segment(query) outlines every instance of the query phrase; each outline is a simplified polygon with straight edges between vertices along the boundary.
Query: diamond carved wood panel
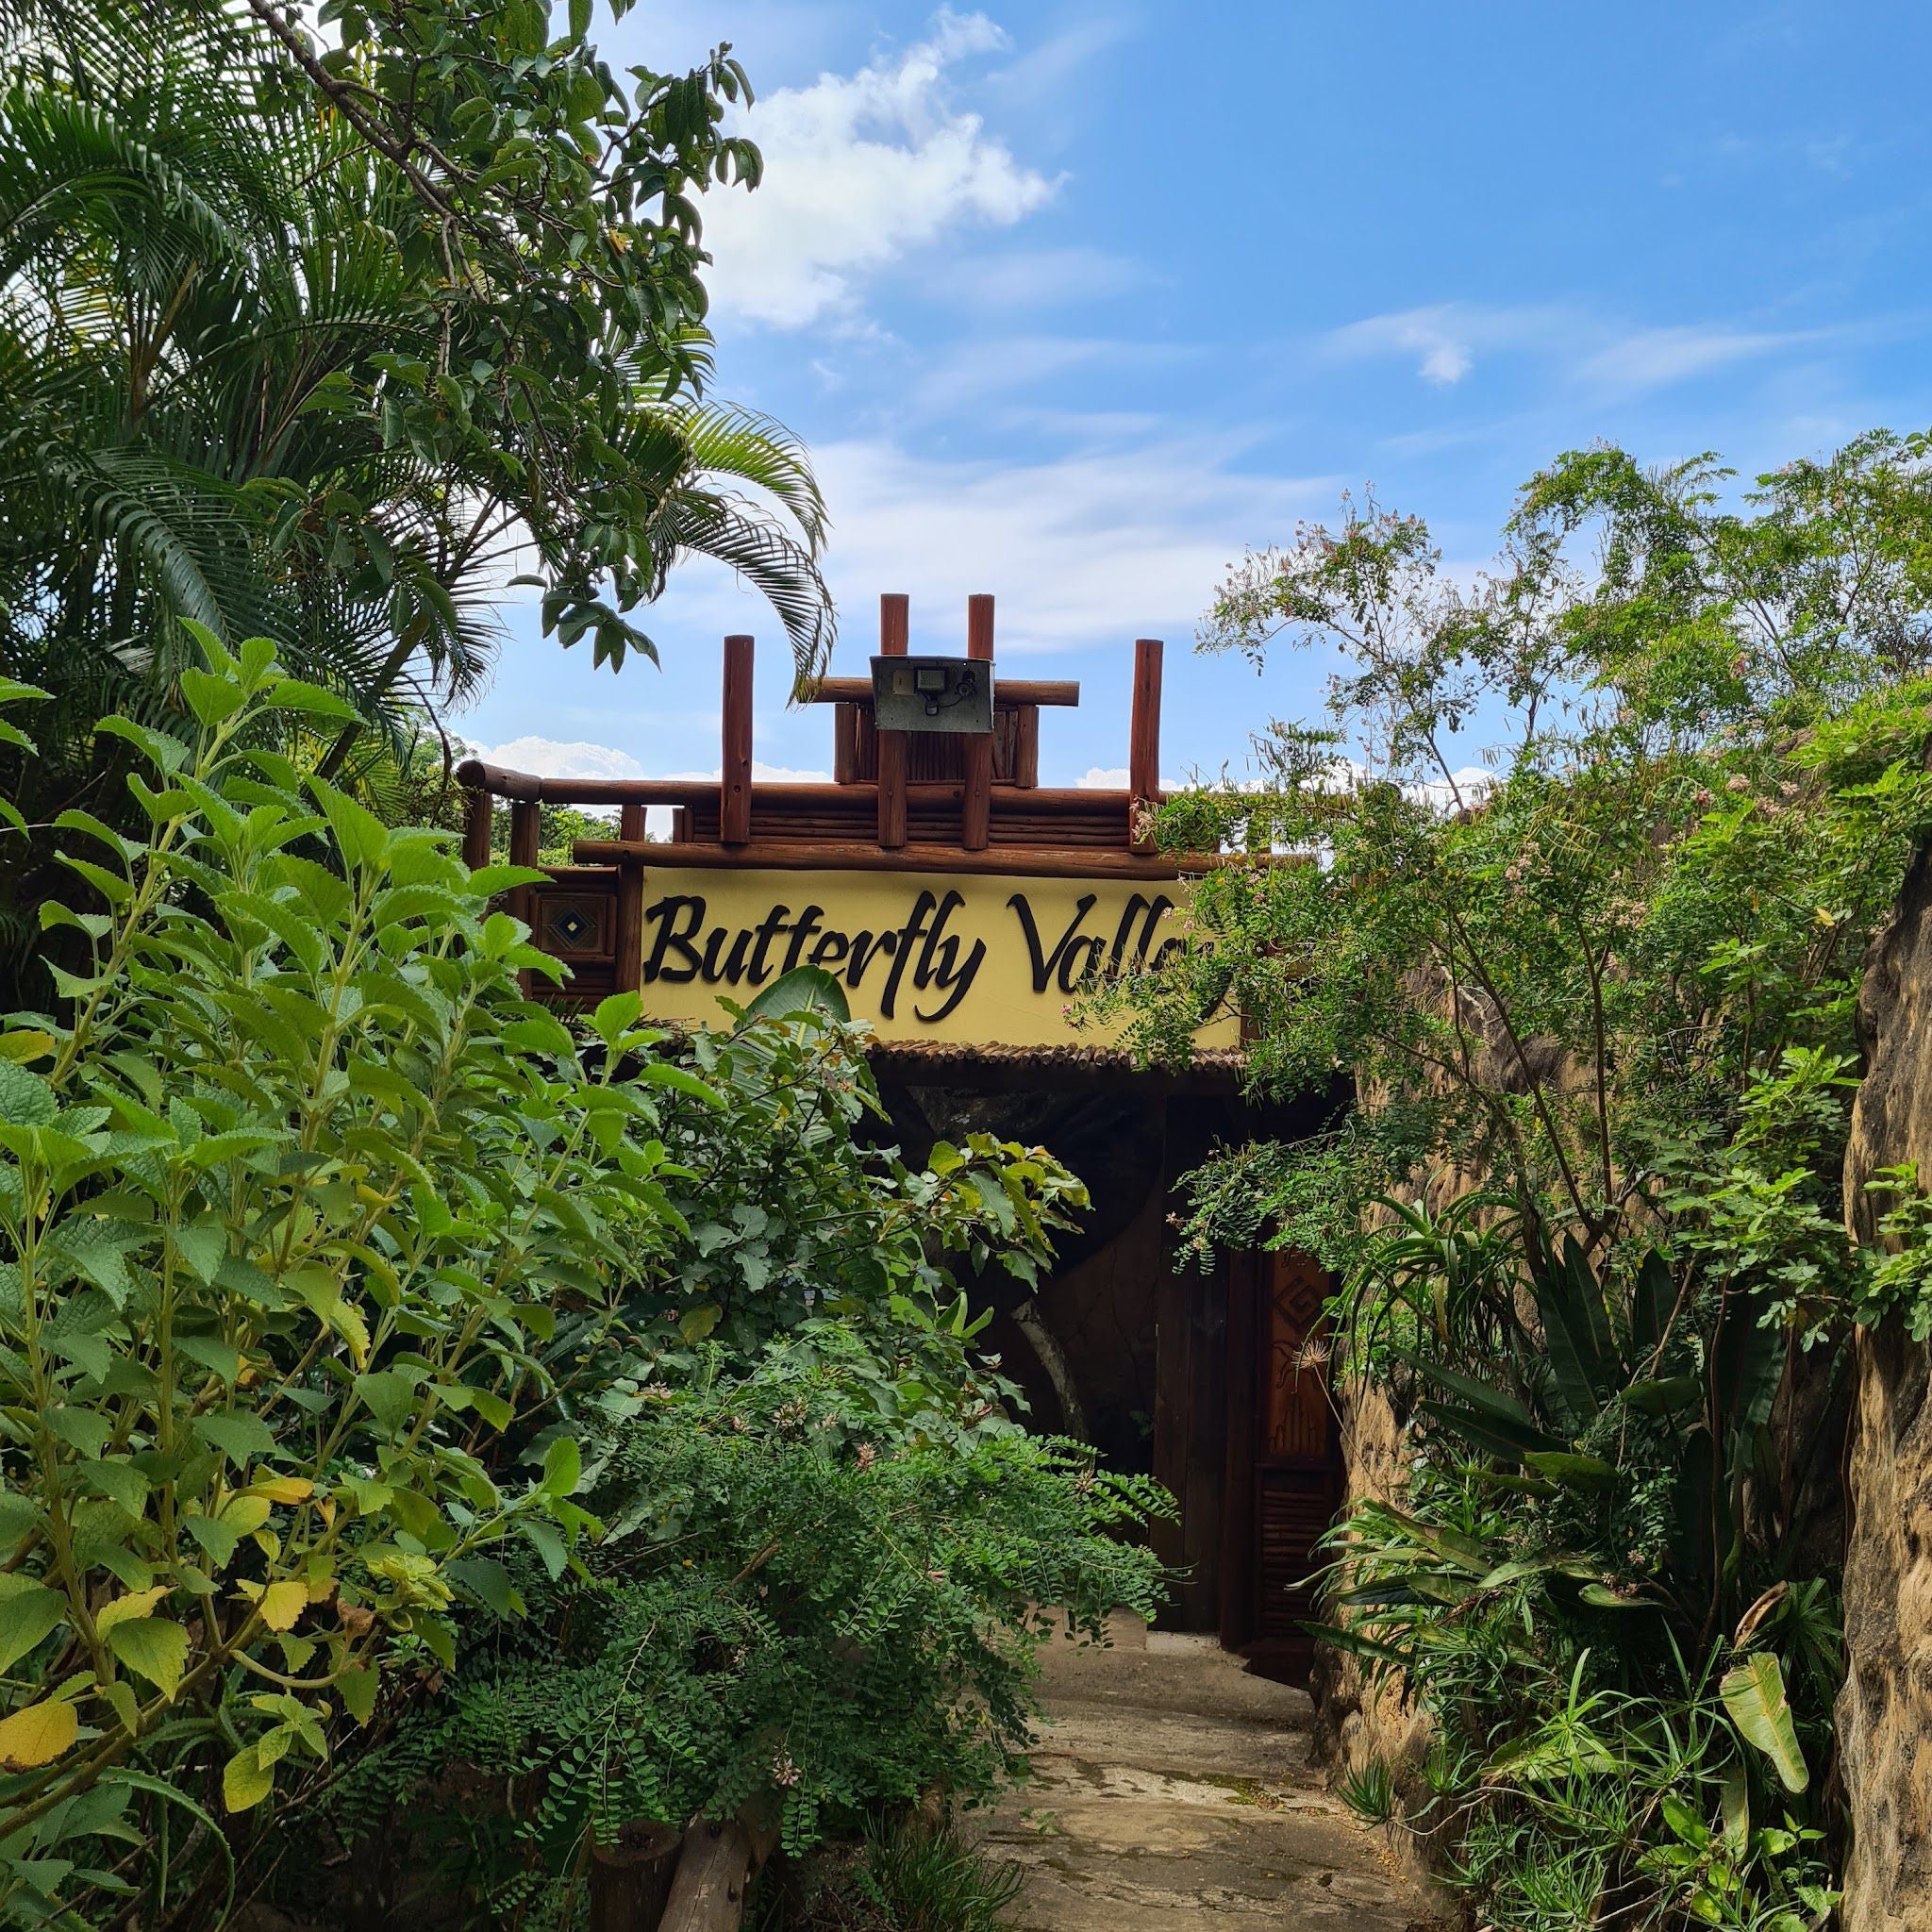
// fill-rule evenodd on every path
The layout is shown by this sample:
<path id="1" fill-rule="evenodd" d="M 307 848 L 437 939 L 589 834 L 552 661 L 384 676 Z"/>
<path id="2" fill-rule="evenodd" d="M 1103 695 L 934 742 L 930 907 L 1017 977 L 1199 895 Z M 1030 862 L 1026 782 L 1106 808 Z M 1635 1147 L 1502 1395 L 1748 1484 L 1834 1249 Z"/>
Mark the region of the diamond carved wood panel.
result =
<path id="1" fill-rule="evenodd" d="M 560 959 L 610 958 L 613 950 L 615 894 L 539 888 L 534 937 L 542 950 Z"/>

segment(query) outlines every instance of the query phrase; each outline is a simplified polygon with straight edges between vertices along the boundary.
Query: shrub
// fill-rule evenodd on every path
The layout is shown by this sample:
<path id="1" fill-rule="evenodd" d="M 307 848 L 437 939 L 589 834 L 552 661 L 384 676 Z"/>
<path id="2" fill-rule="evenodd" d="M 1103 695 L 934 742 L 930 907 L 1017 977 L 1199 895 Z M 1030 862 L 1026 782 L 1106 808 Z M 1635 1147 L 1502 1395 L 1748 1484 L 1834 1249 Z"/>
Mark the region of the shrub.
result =
<path id="1" fill-rule="evenodd" d="M 1100 1473 L 1084 1447 L 1029 1438 L 1005 1415 L 1000 1384 L 973 1368 L 964 1321 L 931 1322 L 902 1302 L 887 1323 L 810 1322 L 737 1374 L 717 1351 L 687 1387 L 665 1390 L 596 1444 L 589 1498 L 609 1528 L 578 1574 L 551 1583 L 522 1562 L 532 1616 L 476 1641 L 460 1679 L 352 1779 L 338 1816 L 351 1837 L 435 1805 L 452 1765 L 516 1801 L 480 1824 L 473 1806 L 444 1813 L 440 1834 L 453 1871 L 506 1916 L 541 1906 L 563 1923 L 587 1840 L 612 1840 L 625 1822 L 752 1814 L 779 1823 L 786 1850 L 798 1853 L 939 1787 L 970 1802 L 1024 1772 L 1035 1649 L 1054 1608 L 1094 1636 L 1117 1604 L 1151 1615 L 1160 1591 L 1157 1559 L 1118 1538 L 1165 1505 L 1151 1482 Z"/>
<path id="2" fill-rule="evenodd" d="M 231 656 L 203 632 L 208 667 L 181 678 L 199 728 L 192 744 L 117 717 L 100 728 L 132 744 L 150 774 L 131 782 L 150 835 L 129 841 L 77 809 L 58 820 L 82 899 L 48 918 L 79 931 L 91 964 L 59 977 L 60 1014 L 8 1019 L 0 1034 L 0 1451 L 5 1718 L 0 1720 L 0 1888 L 15 1919 L 89 1910 L 152 1883 L 155 1912 L 213 1917 L 229 1835 L 215 1820 L 321 1777 L 334 1727 L 370 1720 L 390 1684 L 449 1666 L 463 1603 L 505 1604 L 507 1540 L 558 1574 L 590 1519 L 573 1501 L 579 1455 L 566 1439 L 524 1471 L 504 1452 L 508 1434 L 557 1392 L 543 1352 L 561 1313 L 591 1332 L 609 1329 L 635 1257 L 670 1239 L 653 1100 L 666 1082 L 703 1094 L 692 1075 L 654 1060 L 631 1002 L 608 1002 L 594 1018 L 598 1067 L 520 992 L 519 973 L 554 971 L 490 898 L 523 874 L 464 870 L 441 834 L 392 830 L 272 748 L 278 719 L 333 715 L 337 701 L 281 674 L 260 640 Z"/>

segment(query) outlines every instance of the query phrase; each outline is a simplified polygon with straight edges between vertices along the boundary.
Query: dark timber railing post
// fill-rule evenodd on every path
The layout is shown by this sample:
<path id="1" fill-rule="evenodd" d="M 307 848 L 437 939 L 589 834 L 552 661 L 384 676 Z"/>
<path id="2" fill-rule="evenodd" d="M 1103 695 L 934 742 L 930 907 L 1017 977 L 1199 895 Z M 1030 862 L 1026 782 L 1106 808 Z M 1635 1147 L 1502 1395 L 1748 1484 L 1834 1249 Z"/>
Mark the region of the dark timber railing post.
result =
<path id="1" fill-rule="evenodd" d="M 723 698 L 723 758 L 720 804 L 720 840 L 725 846 L 748 843 L 751 835 L 753 719 L 753 638 L 737 634 L 724 639 Z"/>
<path id="2" fill-rule="evenodd" d="M 990 841 L 991 795 L 993 744 L 991 733 L 968 737 L 965 741 L 962 815 L 962 846 L 968 850 L 985 850 Z M 994 598 L 984 593 L 968 596 L 968 658 L 990 663 L 993 657 L 994 628 Z"/>
<path id="3" fill-rule="evenodd" d="M 1136 641 L 1130 736 L 1129 780 L 1129 837 L 1132 849 L 1141 853 L 1152 850 L 1154 841 L 1141 830 L 1145 817 L 1160 798 L 1159 746 L 1163 644 L 1159 640 L 1142 639 Z"/>
<path id="4" fill-rule="evenodd" d="M 512 866 L 537 867 L 541 843 L 541 805 L 536 799 L 517 799 L 511 803 L 508 860 Z M 535 938 L 536 894 L 534 887 L 525 884 L 514 889 L 513 914 L 531 927 Z M 525 998 L 534 994 L 533 975 L 526 968 L 519 976 Z"/>
<path id="5" fill-rule="evenodd" d="M 877 732 L 877 843 L 887 849 L 900 849 L 907 843 L 907 741 L 904 732 L 882 730 Z M 880 601 L 880 656 L 906 656 L 909 648 L 909 602 L 906 593 L 884 593 Z"/>
<path id="6" fill-rule="evenodd" d="M 644 865 L 641 858 L 630 858 L 619 864 L 613 932 L 613 991 L 624 993 L 641 989 L 644 886 Z M 626 804 L 620 808 L 619 837 L 627 843 L 641 843 L 646 835 L 646 809 L 641 804 Z"/>
<path id="7" fill-rule="evenodd" d="M 490 864 L 493 809 L 493 801 L 487 790 L 477 787 L 470 790 L 466 800 L 462 854 L 465 864 L 473 870 L 480 869 Z"/>

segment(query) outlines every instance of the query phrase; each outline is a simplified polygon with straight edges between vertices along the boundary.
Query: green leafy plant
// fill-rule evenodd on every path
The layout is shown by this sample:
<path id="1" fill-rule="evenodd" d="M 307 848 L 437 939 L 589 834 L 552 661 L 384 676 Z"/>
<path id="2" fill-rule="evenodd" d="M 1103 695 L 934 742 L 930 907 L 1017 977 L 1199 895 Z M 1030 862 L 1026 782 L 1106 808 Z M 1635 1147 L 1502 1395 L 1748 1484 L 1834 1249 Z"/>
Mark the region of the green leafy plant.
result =
<path id="1" fill-rule="evenodd" d="M 586 1499 L 608 1527 L 575 1578 L 519 1577 L 533 1614 L 473 1644 L 462 1679 L 361 1769 L 345 1792 L 339 1826 L 352 1837 L 434 1812 L 439 1768 L 463 1764 L 485 1789 L 516 1790 L 515 1805 L 480 1822 L 470 1804 L 438 1827 L 455 1875 L 499 1914 L 565 1910 L 588 1841 L 611 1840 L 628 1820 L 749 1817 L 772 1824 L 793 1855 L 939 1790 L 970 1802 L 1023 1771 L 1036 1646 L 1060 1609 L 1074 1629 L 1097 1635 L 1116 1605 L 1150 1614 L 1160 1594 L 1157 1559 L 1122 1537 L 1168 1506 L 1151 1482 L 1104 1473 L 1085 1448 L 1029 1438 L 1005 1413 L 1010 1389 L 974 1365 L 962 1324 L 928 1321 L 904 1301 L 863 1316 L 808 1321 L 738 1374 L 712 1349 L 691 1381 L 667 1386 L 595 1441 Z"/>
<path id="2" fill-rule="evenodd" d="M 331 711 L 335 699 L 282 673 L 260 640 L 231 655 L 201 632 L 207 668 L 181 674 L 199 731 L 192 744 L 120 716 L 102 721 L 144 764 L 129 786 L 150 830 L 137 841 L 77 810 L 59 822 L 75 903 L 46 908 L 83 941 L 86 970 L 59 973 L 60 1008 L 0 1027 L 0 1522 L 9 1553 L 0 1610 L 6 1714 L 0 1718 L 0 1897 L 26 1918 L 151 1888 L 157 1914 L 214 1912 L 229 1835 L 211 1821 L 325 1778 L 337 1734 L 455 1659 L 455 1620 L 465 1603 L 514 1607 L 501 1551 L 512 1541 L 559 1575 L 591 1520 L 574 1501 L 582 1458 L 568 1434 L 519 1469 L 513 1432 L 557 1399 L 565 1370 L 544 1356 L 562 1316 L 595 1333 L 614 1325 L 633 1261 L 672 1229 L 652 1099 L 664 1080 L 704 1093 L 691 1074 L 658 1064 L 631 997 L 593 1016 L 594 1059 L 519 990 L 519 974 L 553 970 L 490 897 L 525 874 L 465 871 L 443 834 L 394 831 L 274 748 L 278 719 Z M 200 1859 L 169 1857 L 171 1835 L 200 1845 Z"/>

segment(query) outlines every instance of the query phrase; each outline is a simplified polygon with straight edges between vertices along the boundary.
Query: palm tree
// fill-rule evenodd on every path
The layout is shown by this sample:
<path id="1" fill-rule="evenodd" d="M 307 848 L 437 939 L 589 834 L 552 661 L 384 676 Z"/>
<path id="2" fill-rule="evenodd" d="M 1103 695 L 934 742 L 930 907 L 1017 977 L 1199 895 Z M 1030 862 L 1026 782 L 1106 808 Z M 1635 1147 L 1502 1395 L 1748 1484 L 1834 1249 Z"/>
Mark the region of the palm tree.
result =
<path id="1" fill-rule="evenodd" d="M 164 705 L 190 617 L 226 636 L 273 635 L 294 669 L 341 691 L 372 724 L 389 725 L 463 699 L 486 678 L 497 633 L 491 609 L 513 560 L 532 564 L 563 642 L 593 630 L 600 658 L 649 641 L 609 632 L 597 579 L 612 584 L 619 608 L 656 596 L 678 558 L 694 553 L 724 560 L 771 598 L 807 676 L 825 658 L 833 619 L 817 563 L 825 513 L 806 453 L 771 420 L 697 397 L 663 368 L 633 354 L 615 433 L 588 437 L 585 455 L 549 445 L 541 485 L 511 426 L 525 418 L 501 359 L 518 297 L 425 261 L 414 201 L 404 176 L 300 86 L 246 17 L 197 5 L 71 9 L 60 0 L 0 0 L 0 59 L 16 77 L 0 96 L 0 656 L 8 671 L 73 696 L 83 726 L 106 700 Z M 686 330 L 689 367 L 703 369 L 705 341 Z"/>

